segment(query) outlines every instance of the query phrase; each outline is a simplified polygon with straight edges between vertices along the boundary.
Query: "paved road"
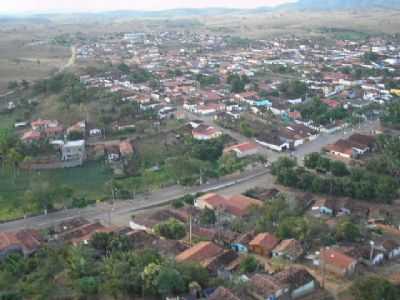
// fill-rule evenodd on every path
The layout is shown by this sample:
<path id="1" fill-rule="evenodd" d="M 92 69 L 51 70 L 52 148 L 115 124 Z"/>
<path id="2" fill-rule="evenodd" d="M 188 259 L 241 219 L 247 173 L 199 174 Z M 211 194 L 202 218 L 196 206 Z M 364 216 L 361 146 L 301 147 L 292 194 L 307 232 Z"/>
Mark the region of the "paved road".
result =
<path id="1" fill-rule="evenodd" d="M 263 180 L 269 181 L 272 179 L 266 168 L 259 168 L 229 179 L 222 180 L 215 183 L 211 183 L 191 188 L 186 188 L 179 186 L 173 186 L 155 192 L 147 196 L 140 195 L 136 199 L 116 201 L 114 204 L 108 203 L 102 203 L 82 209 L 73 209 L 60 211 L 46 215 L 42 215 L 21 220 L 0 224 L 0 231 L 9 230 L 17 230 L 25 228 L 45 228 L 60 222 L 81 216 L 90 220 L 99 220 L 105 223 L 115 223 L 120 224 L 123 219 L 123 224 L 127 224 L 124 220 L 128 220 L 133 213 L 142 210 L 166 204 L 177 198 L 181 197 L 187 194 L 192 193 L 218 191 L 222 193 L 232 187 L 244 189 L 249 185 L 249 182 Z"/>

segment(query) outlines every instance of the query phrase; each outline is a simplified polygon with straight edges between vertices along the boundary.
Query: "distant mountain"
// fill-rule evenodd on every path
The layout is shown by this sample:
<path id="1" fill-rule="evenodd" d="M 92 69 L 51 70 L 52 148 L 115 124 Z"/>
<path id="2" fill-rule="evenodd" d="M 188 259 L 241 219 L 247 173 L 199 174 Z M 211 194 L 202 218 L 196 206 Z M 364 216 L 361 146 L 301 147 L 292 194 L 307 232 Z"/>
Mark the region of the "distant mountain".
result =
<path id="1" fill-rule="evenodd" d="M 280 6 L 279 9 L 282 10 L 290 9 L 291 10 L 295 9 L 296 10 L 337 10 L 360 9 L 374 9 L 378 8 L 387 9 L 400 9 L 400 0 L 299 0 L 298 2 Z"/>

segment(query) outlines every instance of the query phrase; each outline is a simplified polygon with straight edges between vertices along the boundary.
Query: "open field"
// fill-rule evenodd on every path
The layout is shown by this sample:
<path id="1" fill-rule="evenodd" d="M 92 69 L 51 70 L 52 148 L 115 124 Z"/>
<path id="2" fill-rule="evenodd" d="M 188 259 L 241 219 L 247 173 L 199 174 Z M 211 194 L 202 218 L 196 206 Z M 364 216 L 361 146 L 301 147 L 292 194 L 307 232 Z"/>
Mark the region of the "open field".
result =
<path id="1" fill-rule="evenodd" d="M 19 81 L 23 79 L 31 81 L 48 76 L 50 72 L 57 70 L 65 64 L 71 55 L 69 48 L 50 44 L 48 32 L 40 32 L 39 28 L 24 27 L 6 28 L 0 31 L 0 92 L 5 90 L 9 81 L 15 80 Z"/>
<path id="2" fill-rule="evenodd" d="M 16 177 L 10 174 L 0 173 L 0 221 L 23 216 L 22 206 L 24 193 L 29 190 L 35 188 L 35 185 L 46 184 L 50 186 L 60 186 L 64 185 L 69 186 L 76 191 L 78 195 L 83 195 L 90 199 L 96 200 L 101 199 L 106 196 L 105 183 L 111 179 L 111 174 L 106 168 L 103 162 L 88 162 L 83 167 L 67 169 L 42 171 L 19 171 Z"/>
<path id="3" fill-rule="evenodd" d="M 353 12 L 289 12 L 273 13 L 245 16 L 233 16 L 232 18 L 220 17 L 212 17 L 201 19 L 206 25 L 206 28 L 213 32 L 217 32 L 240 35 L 245 37 L 260 38 L 266 38 L 271 36 L 293 34 L 302 36 L 319 35 L 326 35 L 325 30 L 327 28 L 342 29 L 346 32 L 354 32 L 356 38 L 358 33 L 375 34 L 385 33 L 390 34 L 399 33 L 400 23 L 400 11 L 375 11 Z"/>

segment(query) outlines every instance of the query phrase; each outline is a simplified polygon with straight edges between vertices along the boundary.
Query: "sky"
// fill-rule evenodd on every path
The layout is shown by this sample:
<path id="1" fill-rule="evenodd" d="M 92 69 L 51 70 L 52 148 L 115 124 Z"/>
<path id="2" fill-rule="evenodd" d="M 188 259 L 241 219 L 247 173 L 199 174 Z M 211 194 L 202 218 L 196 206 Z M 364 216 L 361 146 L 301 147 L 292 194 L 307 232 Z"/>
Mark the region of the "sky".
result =
<path id="1" fill-rule="evenodd" d="M 0 0 L 0 13 L 43 12 L 52 12 L 97 11 L 130 10 L 159 10 L 175 8 L 193 8 L 216 7 L 252 8 L 263 6 L 271 6 L 291 2 L 295 2 L 295 0 Z"/>

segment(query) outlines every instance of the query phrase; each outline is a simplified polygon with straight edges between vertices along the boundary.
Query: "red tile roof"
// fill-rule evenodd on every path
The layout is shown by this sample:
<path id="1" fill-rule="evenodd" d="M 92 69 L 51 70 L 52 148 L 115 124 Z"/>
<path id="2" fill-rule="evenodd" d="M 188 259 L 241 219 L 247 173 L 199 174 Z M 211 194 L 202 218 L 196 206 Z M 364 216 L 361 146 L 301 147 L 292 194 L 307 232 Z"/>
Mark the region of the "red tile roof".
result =
<path id="1" fill-rule="evenodd" d="M 210 259 L 220 254 L 224 251 L 221 247 L 211 242 L 201 242 L 199 243 L 176 256 L 176 260 L 179 262 L 186 262 L 188 261 L 201 263 L 199 264 L 205 263 Z"/>
<path id="2" fill-rule="evenodd" d="M 333 265 L 340 268 L 345 269 L 349 268 L 352 264 L 356 263 L 356 260 L 353 258 L 344 254 L 338 250 L 332 249 L 324 249 L 326 250 L 321 250 L 321 257 L 323 261 L 327 264 Z"/>
<path id="3" fill-rule="evenodd" d="M 20 247 L 23 252 L 30 253 L 38 248 L 41 244 L 41 237 L 38 231 L 34 230 L 27 229 L 16 232 L 0 232 L 0 252 L 5 251 L 11 247 Z"/>
<path id="4" fill-rule="evenodd" d="M 260 233 L 248 244 L 251 246 L 256 246 L 263 247 L 261 248 L 268 250 L 266 251 L 270 251 L 273 249 L 278 245 L 279 241 L 279 239 L 273 235 L 269 233 Z"/>

